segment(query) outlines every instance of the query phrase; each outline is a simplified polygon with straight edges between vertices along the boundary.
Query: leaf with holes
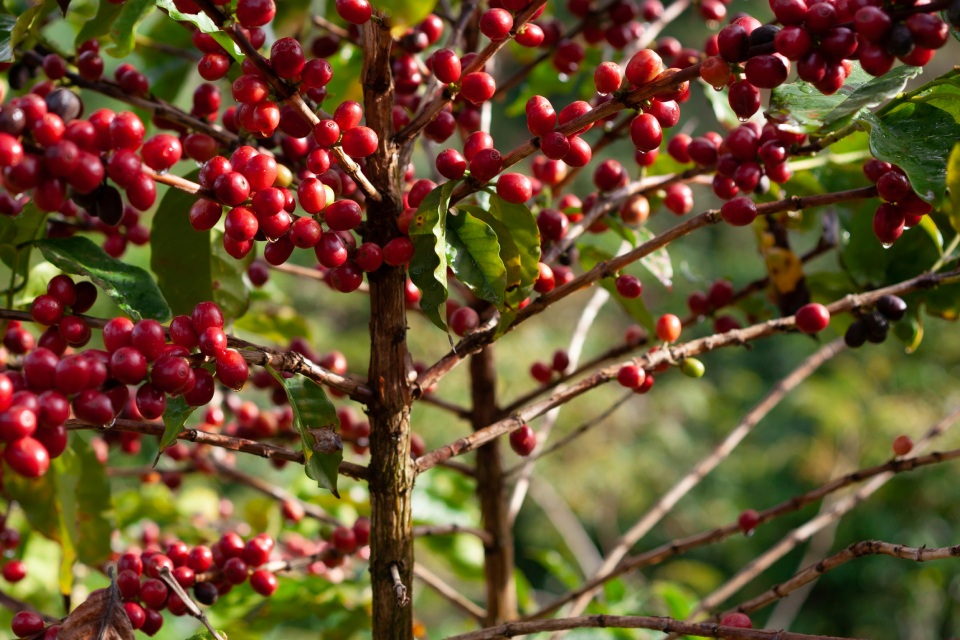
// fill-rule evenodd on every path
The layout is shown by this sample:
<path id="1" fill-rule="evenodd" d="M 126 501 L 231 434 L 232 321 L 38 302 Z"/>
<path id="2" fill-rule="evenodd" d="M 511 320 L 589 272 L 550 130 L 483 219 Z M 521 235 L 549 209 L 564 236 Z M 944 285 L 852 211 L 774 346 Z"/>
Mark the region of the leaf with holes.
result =
<path id="1" fill-rule="evenodd" d="M 439 328 L 446 330 L 446 302 L 448 294 L 447 280 L 446 235 L 447 218 L 451 195 L 458 181 L 451 180 L 432 190 L 421 203 L 409 226 L 409 236 L 414 246 L 414 255 L 410 262 L 409 273 L 412 281 L 422 293 L 420 306 L 426 316 Z"/>
<path id="2" fill-rule="evenodd" d="M 76 236 L 67 238 L 58 238 L 39 241 L 37 245 L 47 260 L 66 273 L 88 276 L 116 302 L 123 311 L 135 319 L 150 318 L 163 322 L 171 318 L 171 311 L 156 283 L 145 270 L 125 263 L 109 256 L 101 248 L 85 237 Z"/>
<path id="3" fill-rule="evenodd" d="M 331 491 L 335 497 L 340 498 L 337 488 L 338 472 L 343 456 L 341 439 L 338 433 L 339 422 L 334 405 L 329 401 L 323 388 L 315 382 L 301 375 L 286 378 L 268 366 L 268 370 L 283 387 L 294 413 L 294 426 L 300 434 L 305 462 L 305 470 L 308 477 L 316 481 L 319 487 Z"/>

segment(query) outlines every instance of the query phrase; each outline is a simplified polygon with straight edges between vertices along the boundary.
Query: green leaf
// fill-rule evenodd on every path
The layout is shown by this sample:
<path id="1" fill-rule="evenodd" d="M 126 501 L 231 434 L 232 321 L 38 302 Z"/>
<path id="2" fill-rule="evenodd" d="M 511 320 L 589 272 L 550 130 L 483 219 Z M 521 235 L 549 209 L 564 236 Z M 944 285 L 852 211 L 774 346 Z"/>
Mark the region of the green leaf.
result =
<path id="1" fill-rule="evenodd" d="M 228 254 L 223 245 L 223 233 L 214 230 L 211 234 L 211 252 L 210 257 L 212 300 L 219 305 L 227 322 L 244 315 L 249 307 L 250 299 L 250 294 L 242 276 L 255 257 L 253 250 L 241 260 L 237 260 Z"/>
<path id="2" fill-rule="evenodd" d="M 211 231 L 195 231 L 190 223 L 187 214 L 196 197 L 176 189 L 169 189 L 161 201 L 153 219 L 150 238 L 151 258 L 151 269 L 157 278 L 158 285 L 175 315 L 190 314 L 197 302 L 213 300 L 211 246 Z M 184 177 L 192 180 L 197 178 L 198 172 L 194 172 Z"/>
<path id="3" fill-rule="evenodd" d="M 820 128 L 825 117 L 842 103 L 858 88 L 869 81 L 871 77 L 863 71 L 859 64 L 855 62 L 854 70 L 838 92 L 828 96 L 823 94 L 812 85 L 803 81 L 780 85 L 772 90 L 768 109 L 765 113 L 775 121 L 780 123 L 795 131 L 803 133 L 814 133 Z"/>
<path id="4" fill-rule="evenodd" d="M 635 248 L 637 245 L 637 235 L 632 228 L 625 224 L 619 215 L 615 214 L 607 214 L 600 221 L 618 236 Z"/>
<path id="5" fill-rule="evenodd" d="M 499 308 L 503 308 L 506 282 L 506 269 L 499 254 L 500 249 L 496 234 L 490 226 L 465 211 L 448 217 L 446 257 L 454 275 L 478 297 L 493 303 Z"/>
<path id="6" fill-rule="evenodd" d="M 101 248 L 85 237 L 76 236 L 67 238 L 58 238 L 39 241 L 37 245 L 48 261 L 67 273 L 88 276 L 116 302 L 123 311 L 135 319 L 148 318 L 165 321 L 171 317 L 171 311 L 155 282 L 145 270 L 125 263 L 108 256 Z"/>
<path id="7" fill-rule="evenodd" d="M 37 240 L 45 228 L 46 214 L 38 211 L 33 202 L 27 202 L 21 214 L 14 218 L 4 216 L 0 217 L 0 260 L 18 276 L 19 280 L 14 283 L 14 287 L 20 286 L 26 281 L 30 267 L 30 258 L 34 245 L 32 241 Z"/>
<path id="8" fill-rule="evenodd" d="M 646 307 L 642 297 L 631 299 L 624 298 L 618 294 L 614 278 L 602 278 L 599 283 L 602 287 L 608 291 L 611 295 L 631 317 L 652 333 L 655 327 L 654 319 Z M 612 254 L 596 246 L 589 244 L 579 243 L 578 247 L 581 265 L 584 270 L 590 270 L 599 263 L 612 258 Z"/>
<path id="9" fill-rule="evenodd" d="M 122 10 L 110 26 L 109 34 L 114 44 L 105 51 L 110 55 L 117 58 L 125 57 L 133 51 L 138 27 L 145 17 L 155 10 L 155 0 L 127 0 L 122 6 Z"/>
<path id="10" fill-rule="evenodd" d="M 640 264 L 660 281 L 663 286 L 669 289 L 673 286 L 672 280 L 674 275 L 671 259 L 665 246 L 660 248 L 638 260 Z M 653 239 L 656 235 L 646 227 L 639 227 L 636 231 L 642 242 L 645 243 Z"/>
<path id="11" fill-rule="evenodd" d="M 165 449 L 176 441 L 178 435 L 183 429 L 185 422 L 196 409 L 196 407 L 188 405 L 182 395 L 168 397 L 162 418 L 164 425 L 164 432 L 160 440 L 157 457 L 154 461 L 155 467 L 160 455 Z"/>
<path id="12" fill-rule="evenodd" d="M 392 34 L 396 37 L 403 35 L 407 28 L 419 23 L 433 10 L 435 3 L 431 1 L 421 0 L 379 0 L 375 3 L 377 8 L 384 12 L 390 26 Z"/>
<path id="13" fill-rule="evenodd" d="M 509 203 L 491 193 L 488 210 L 474 205 L 462 206 L 458 204 L 458 209 L 466 212 L 489 225 L 494 231 L 497 237 L 500 249 L 500 256 L 506 269 L 505 306 L 506 311 L 514 310 L 530 293 L 539 275 L 540 245 L 540 238 L 535 216 L 526 205 Z M 502 316 L 501 325 L 505 324 Z"/>
<path id="14" fill-rule="evenodd" d="M 906 65 L 895 68 L 881 77 L 877 77 L 856 88 L 849 96 L 823 117 L 823 126 L 818 130 L 817 134 L 825 134 L 836 130 L 849 122 L 866 108 L 876 106 L 902 92 L 909 80 L 922 73 L 922 68 Z"/>
<path id="15" fill-rule="evenodd" d="M 18 15 L 16 22 L 12 30 L 11 39 L 11 47 L 14 49 L 31 35 L 35 35 L 35 23 L 46 7 L 46 3 L 42 0 L 36 0 L 36 3 Z"/>
<path id="16" fill-rule="evenodd" d="M 960 141 L 953 148 L 948 159 L 946 173 L 946 186 L 949 196 L 949 209 L 948 214 L 950 223 L 954 230 L 960 232 Z"/>
<path id="17" fill-rule="evenodd" d="M 91 19 L 85 22 L 75 39 L 75 46 L 79 47 L 79 45 L 88 40 L 96 38 L 102 38 L 110 33 L 113 24 L 123 10 L 124 5 L 112 3 L 105 0 L 100 0 L 96 15 Z"/>
<path id="18" fill-rule="evenodd" d="M 914 189 L 920 197 L 937 207 L 945 195 L 947 162 L 956 141 L 960 138 L 960 89 L 946 83 L 934 87 L 923 96 L 897 106 L 891 111 L 880 116 L 867 112 L 863 114 L 862 120 L 870 125 L 870 149 L 875 157 L 898 165 L 905 171 Z"/>
<path id="19" fill-rule="evenodd" d="M 12 62 L 15 58 L 14 54 L 13 35 L 13 30 L 18 20 L 13 16 L 5 14 L 0 14 L 0 62 Z"/>
<path id="20" fill-rule="evenodd" d="M 4 487 L 21 506 L 32 529 L 61 544 L 63 552 L 59 577 L 59 586 L 63 594 L 70 594 L 72 586 L 72 566 L 77 559 L 91 566 L 97 566 L 108 560 L 111 552 L 110 541 L 113 524 L 110 486 L 103 464 L 99 462 L 91 446 L 81 437 L 74 435 L 71 439 L 71 444 L 60 457 L 53 460 L 47 473 L 40 478 L 28 479 L 13 473 L 4 474 Z"/>
<path id="21" fill-rule="evenodd" d="M 339 422 L 334 405 L 329 401 L 323 388 L 315 382 L 301 375 L 286 378 L 268 366 L 268 371 L 282 384 L 294 413 L 294 425 L 301 436 L 307 476 L 317 482 L 320 488 L 329 490 L 339 499 L 337 487 L 339 465 L 343 458 L 341 441 L 338 432 Z"/>
<path id="22" fill-rule="evenodd" d="M 296 312 L 293 308 L 286 306 L 264 310 L 257 307 L 234 322 L 234 328 L 243 332 L 248 332 L 268 341 L 276 343 L 288 343 L 293 338 L 299 336 L 311 341 L 309 326 L 304 317 Z"/>
<path id="23" fill-rule="evenodd" d="M 169 16 L 177 21 L 190 23 L 197 27 L 201 32 L 210 34 L 238 63 L 243 61 L 245 56 L 240 49 L 205 13 L 189 14 L 181 13 L 176 7 L 173 0 L 156 0 L 156 6 L 166 11 Z"/>
<path id="24" fill-rule="evenodd" d="M 228 255 L 223 247 L 223 234 L 218 231 L 196 231 L 189 222 L 187 212 L 196 198 L 171 188 L 162 200 L 154 217 L 150 240 L 151 252 L 151 270 L 156 274 L 159 287 L 170 304 L 174 314 L 190 314 L 197 303 L 212 300 L 220 306 L 227 322 L 242 316 L 249 306 L 250 294 L 242 276 L 250 262 L 254 259 L 253 252 L 241 261 Z M 187 176 L 188 179 L 195 177 L 194 173 Z"/>
<path id="25" fill-rule="evenodd" d="M 718 123 L 729 129 L 736 128 L 740 123 L 738 117 L 729 104 L 727 92 L 716 90 L 703 80 L 700 81 L 703 93 L 710 105 L 716 119 Z"/>
<path id="26" fill-rule="evenodd" d="M 409 236 L 414 246 L 414 255 L 410 263 L 409 271 L 411 280 L 422 293 L 420 305 L 425 315 L 439 328 L 446 330 L 446 301 L 448 294 L 447 282 L 446 231 L 450 197 L 458 181 L 451 180 L 433 189 L 422 201 L 410 225 Z"/>
<path id="27" fill-rule="evenodd" d="M 78 544 L 78 559 L 87 565 L 96 566 L 108 560 L 111 554 L 110 537 L 114 527 L 110 485 L 105 466 L 99 461 L 97 454 L 87 440 L 82 437 L 74 437 L 71 443 L 71 449 L 75 455 L 71 458 L 72 470 L 80 476 L 76 488 L 76 494 L 78 506 L 77 522 Z"/>

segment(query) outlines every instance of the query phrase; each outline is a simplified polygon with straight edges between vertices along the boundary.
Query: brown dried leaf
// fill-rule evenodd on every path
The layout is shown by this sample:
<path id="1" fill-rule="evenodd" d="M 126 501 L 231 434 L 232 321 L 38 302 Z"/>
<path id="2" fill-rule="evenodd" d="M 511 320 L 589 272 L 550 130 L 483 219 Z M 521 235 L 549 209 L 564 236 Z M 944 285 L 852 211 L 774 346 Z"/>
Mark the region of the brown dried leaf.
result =
<path id="1" fill-rule="evenodd" d="M 66 618 L 57 636 L 58 640 L 134 640 L 134 630 L 124 608 L 117 588 L 114 583 L 109 588 L 96 591 L 82 604 Z"/>

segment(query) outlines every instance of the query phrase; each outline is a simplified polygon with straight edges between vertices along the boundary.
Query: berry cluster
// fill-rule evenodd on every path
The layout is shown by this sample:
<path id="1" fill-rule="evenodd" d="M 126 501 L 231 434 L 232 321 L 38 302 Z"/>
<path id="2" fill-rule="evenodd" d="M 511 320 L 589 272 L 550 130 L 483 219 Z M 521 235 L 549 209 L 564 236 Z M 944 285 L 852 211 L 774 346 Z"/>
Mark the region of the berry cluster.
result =
<path id="1" fill-rule="evenodd" d="M 897 296 L 885 295 L 878 300 L 874 309 L 860 309 L 855 311 L 856 320 L 849 326 L 844 336 L 845 343 L 850 347 L 855 348 L 862 346 L 867 342 L 878 344 L 885 341 L 890 328 L 890 324 L 901 320 L 905 317 L 907 309 L 907 303 Z"/>
<path id="2" fill-rule="evenodd" d="M 883 201 L 876 210 L 873 221 L 873 230 L 878 239 L 885 245 L 893 244 L 902 234 L 904 230 L 919 224 L 923 216 L 932 212 L 932 205 L 921 199 L 913 189 L 905 173 L 899 167 L 877 159 L 870 159 L 863 166 L 863 172 L 868 179 L 877 185 L 878 194 Z"/>
<path id="3" fill-rule="evenodd" d="M 720 199 L 729 200 L 740 194 L 763 194 L 768 190 L 770 181 L 783 185 L 792 175 L 786 163 L 791 149 L 803 142 L 805 135 L 795 134 L 769 123 L 761 127 L 757 122 L 747 122 L 731 130 L 723 137 L 713 131 L 695 138 L 679 133 L 668 142 L 667 151 L 677 161 L 683 163 L 694 162 L 697 166 L 706 168 L 716 166 L 716 172 L 712 184 L 713 191 Z"/>
<path id="4" fill-rule="evenodd" d="M 239 351 L 227 348 L 222 312 L 214 302 L 197 304 L 192 317 L 178 315 L 167 330 L 156 320 L 144 319 L 135 323 L 124 316 L 112 319 L 102 327 L 105 350 L 89 349 L 82 352 L 68 352 L 69 347 L 81 347 L 90 339 L 91 330 L 80 316 L 65 313 L 86 310 L 96 296 L 90 283 L 74 283 L 67 275 L 51 279 L 47 293 L 35 298 L 30 312 L 35 321 L 48 327 L 38 342 L 18 323 L 8 323 L 3 343 L 12 354 L 21 356 L 18 369 L 0 374 L 0 437 L 6 444 L 4 458 L 14 471 L 30 478 L 45 475 L 51 458 L 61 455 L 67 444 L 66 422 L 72 413 L 78 419 L 95 424 L 108 424 L 125 411 L 140 419 L 156 419 L 164 413 L 167 395 L 182 395 L 187 403 L 195 407 L 209 403 L 215 391 L 214 374 L 201 365 L 207 358 L 215 363 L 216 377 L 227 387 L 240 388 L 248 377 L 248 365 Z M 131 407 L 129 386 L 138 385 Z M 126 446 L 135 450 L 133 437 Z M 190 356 L 195 348 L 200 354 Z"/>

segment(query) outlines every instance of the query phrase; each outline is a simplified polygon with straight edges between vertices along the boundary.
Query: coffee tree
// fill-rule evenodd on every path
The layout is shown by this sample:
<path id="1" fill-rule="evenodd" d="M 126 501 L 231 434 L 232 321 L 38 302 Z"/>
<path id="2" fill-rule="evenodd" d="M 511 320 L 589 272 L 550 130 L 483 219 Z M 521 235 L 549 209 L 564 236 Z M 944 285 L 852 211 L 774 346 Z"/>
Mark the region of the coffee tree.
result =
<path id="1" fill-rule="evenodd" d="M 0 21 L 0 57 L 6 81 L 0 118 L 0 252 L 6 277 L 0 407 L 3 448 L 3 603 L 15 638 L 258 637 L 267 625 L 315 636 L 494 638 L 597 627 L 728 638 L 825 638 L 764 627 L 761 611 L 850 560 L 873 553 L 918 561 L 954 558 L 957 548 L 859 539 L 747 599 L 737 592 L 779 558 L 838 520 L 897 474 L 958 458 L 960 451 L 924 452 L 957 416 L 892 441 L 893 456 L 702 531 L 672 524 L 663 544 L 635 549 L 788 393 L 846 347 L 870 350 L 893 334 L 912 352 L 934 318 L 954 319 L 960 306 L 960 74 L 955 70 L 958 0 L 774 0 L 731 7 L 724 0 L 567 0 L 414 1 L 136 0 L 5 0 Z M 793 342 L 807 357 L 618 536 L 582 575 L 536 582 L 515 559 L 517 520 L 538 460 L 583 442 L 621 405 L 640 411 L 649 396 L 672 391 L 671 379 L 711 377 L 712 352 L 763 344 L 766 338 Z M 710 592 L 679 604 L 679 596 L 633 600 L 623 591 L 637 573 L 762 527 L 784 537 Z M 744 283 L 678 259 L 686 245 L 717 237 L 736 246 Z M 463 538 L 482 549 L 482 593 L 457 584 L 457 571 L 429 572 L 413 551 L 459 565 Z M 588 393 L 591 417 L 559 439 L 552 433 L 560 409 Z M 443 492 L 431 477 L 448 482 L 446 511 L 420 510 L 416 491 Z M 608 334 L 620 319 L 597 315 L 609 298 L 632 323 L 624 336 Z M 593 461 L 593 472 L 615 484 L 620 473 L 613 455 Z M 590 327 L 602 327 L 602 350 L 581 358 Z M 561 346 L 557 322 L 569 314 L 577 325 Z M 820 513 L 798 523 L 790 518 L 826 498 Z M 308 321 L 323 327 L 324 337 L 307 338 Z M 543 335 L 556 340 L 549 355 L 538 351 Z M 364 346 L 354 325 L 370 325 Z"/>

